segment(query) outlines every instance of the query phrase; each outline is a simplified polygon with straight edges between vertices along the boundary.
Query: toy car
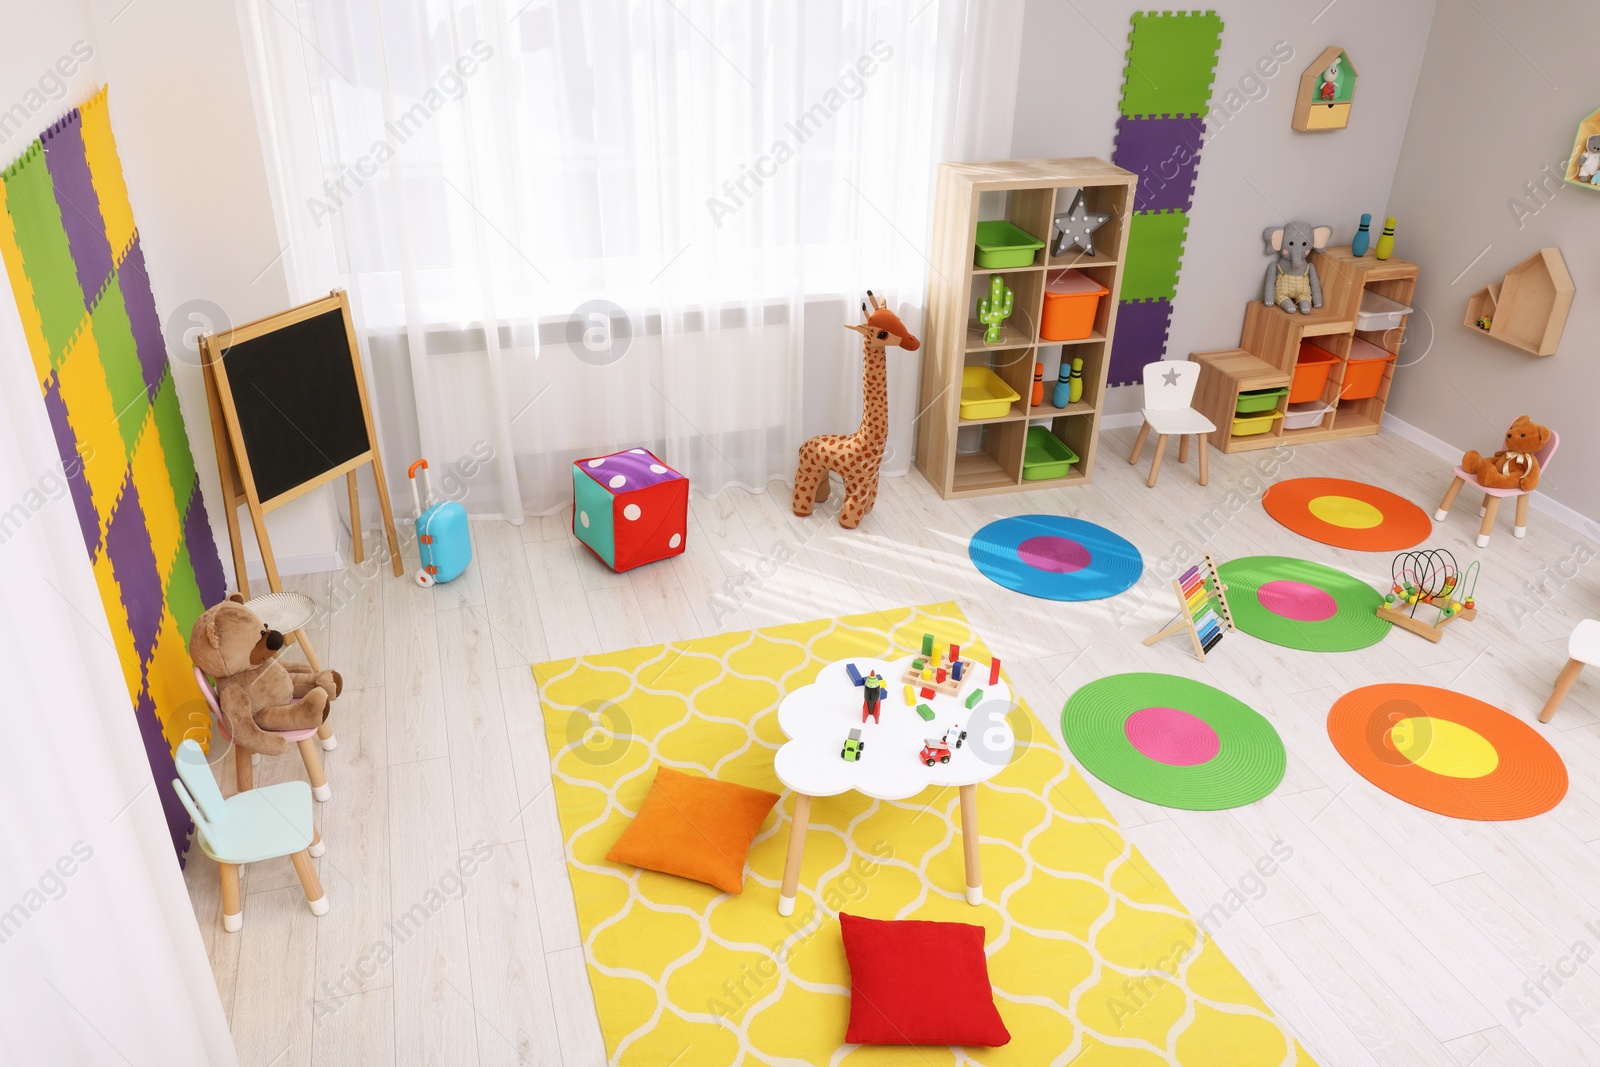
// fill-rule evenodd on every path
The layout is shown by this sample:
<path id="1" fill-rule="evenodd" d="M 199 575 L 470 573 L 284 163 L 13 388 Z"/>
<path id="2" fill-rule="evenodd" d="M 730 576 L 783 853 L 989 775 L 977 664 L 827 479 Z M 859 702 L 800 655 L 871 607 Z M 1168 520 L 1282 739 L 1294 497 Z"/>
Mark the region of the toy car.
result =
<path id="1" fill-rule="evenodd" d="M 925 738 L 925 742 L 920 754 L 920 758 L 927 766 L 932 767 L 937 763 L 949 763 L 951 756 L 951 749 L 944 739 Z"/>
<path id="2" fill-rule="evenodd" d="M 961 728 L 959 724 L 954 724 L 945 732 L 944 739 L 951 749 L 959 749 L 968 735 L 966 731 Z"/>
<path id="3" fill-rule="evenodd" d="M 841 758 L 848 762 L 858 762 L 861 758 L 864 751 L 864 743 L 860 729 L 852 729 L 844 743 L 841 753 Z"/>

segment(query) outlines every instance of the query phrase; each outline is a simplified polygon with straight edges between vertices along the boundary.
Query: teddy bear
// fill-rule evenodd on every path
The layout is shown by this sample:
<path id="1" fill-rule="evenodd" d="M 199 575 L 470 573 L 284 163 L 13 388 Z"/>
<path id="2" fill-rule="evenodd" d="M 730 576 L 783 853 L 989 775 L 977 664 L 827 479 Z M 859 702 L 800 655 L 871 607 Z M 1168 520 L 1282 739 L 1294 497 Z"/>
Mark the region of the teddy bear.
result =
<path id="1" fill-rule="evenodd" d="M 314 671 L 306 664 L 281 662 L 279 655 L 285 643 L 283 635 L 270 627 L 236 594 L 207 610 L 194 622 L 188 648 L 194 664 L 214 679 L 218 704 L 234 742 L 245 750 L 270 756 L 282 755 L 288 742 L 276 732 L 318 728 L 328 717 L 331 702 L 342 692 L 342 678 L 336 670 Z"/>
<path id="2" fill-rule="evenodd" d="M 1524 416 L 1517 417 L 1505 435 L 1505 448 L 1487 457 L 1474 450 L 1466 452 L 1461 461 L 1462 470 L 1477 477 L 1479 484 L 1485 488 L 1511 488 L 1531 492 L 1539 485 L 1540 467 L 1535 455 L 1550 439 L 1552 431 Z"/>

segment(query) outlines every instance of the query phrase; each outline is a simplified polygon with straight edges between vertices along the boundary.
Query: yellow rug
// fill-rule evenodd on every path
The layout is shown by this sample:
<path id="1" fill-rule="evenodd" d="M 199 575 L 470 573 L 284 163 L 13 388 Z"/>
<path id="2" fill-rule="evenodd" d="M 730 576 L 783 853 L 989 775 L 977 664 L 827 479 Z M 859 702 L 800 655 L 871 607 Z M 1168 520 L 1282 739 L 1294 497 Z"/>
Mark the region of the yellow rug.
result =
<path id="1" fill-rule="evenodd" d="M 594 995 L 611 1063 L 644 1067 L 708 1067 L 725 1064 L 918 1065 L 1287 1067 L 1314 1063 L 1208 937 L 1203 936 L 1166 884 L 1120 834 L 1110 815 L 1025 705 L 1012 712 L 1019 756 L 978 791 L 986 904 L 966 904 L 956 789 L 930 789 L 912 800 L 886 803 L 851 793 L 814 801 L 795 915 L 783 919 L 775 911 L 793 797 L 787 794 L 751 849 L 745 893 L 730 897 L 698 883 L 607 862 L 604 857 L 634 815 L 659 763 L 781 793 L 771 761 L 784 739 L 775 717 L 785 692 L 812 681 L 821 665 L 847 656 L 899 656 L 918 649 L 923 632 L 989 656 L 954 603 L 795 624 L 534 665 L 553 764 L 555 792 Z M 840 909 L 871 917 L 957 921 L 984 926 L 995 1000 L 1013 1040 L 999 1049 L 843 1046 L 850 984 L 836 914 Z"/>

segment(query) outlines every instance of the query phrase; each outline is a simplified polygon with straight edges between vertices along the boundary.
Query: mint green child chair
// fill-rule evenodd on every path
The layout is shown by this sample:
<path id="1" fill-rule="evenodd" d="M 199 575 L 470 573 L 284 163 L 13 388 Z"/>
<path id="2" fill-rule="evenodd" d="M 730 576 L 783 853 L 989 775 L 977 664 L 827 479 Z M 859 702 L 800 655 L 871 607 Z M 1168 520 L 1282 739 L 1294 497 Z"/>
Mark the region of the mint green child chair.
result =
<path id="1" fill-rule="evenodd" d="M 224 800 L 202 750 L 194 740 L 186 740 L 180 744 L 175 761 L 179 777 L 171 785 L 197 827 L 196 840 L 203 852 L 219 864 L 223 910 L 223 929 L 232 933 L 242 927 L 242 906 L 238 867 L 243 864 L 289 856 L 302 884 L 311 912 L 319 917 L 329 910 L 325 894 L 310 860 L 327 850 L 313 824 L 312 788 L 305 782 L 293 781 L 256 788 Z"/>

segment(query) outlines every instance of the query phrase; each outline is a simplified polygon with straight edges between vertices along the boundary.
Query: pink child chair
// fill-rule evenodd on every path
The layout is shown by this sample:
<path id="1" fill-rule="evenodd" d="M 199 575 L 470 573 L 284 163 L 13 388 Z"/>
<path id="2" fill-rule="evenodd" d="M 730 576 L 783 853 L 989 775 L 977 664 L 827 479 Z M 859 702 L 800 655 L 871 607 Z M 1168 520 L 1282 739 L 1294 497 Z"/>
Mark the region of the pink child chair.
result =
<path id="1" fill-rule="evenodd" d="M 305 765 L 313 797 L 320 802 L 329 801 L 331 794 L 317 748 L 318 728 L 301 730 L 272 731 L 298 747 Z M 221 712 L 214 687 L 208 677 L 198 666 L 194 670 L 197 683 L 208 705 L 219 734 L 231 744 L 233 740 L 228 730 L 226 717 Z M 253 788 L 253 765 L 260 760 L 258 754 L 250 753 L 235 745 L 236 785 L 239 792 L 245 792 Z M 330 729 L 328 737 L 322 742 L 325 748 L 332 749 L 337 742 Z"/>
<path id="2" fill-rule="evenodd" d="M 1444 520 L 1460 491 L 1469 482 L 1484 493 L 1484 503 L 1480 511 L 1482 521 L 1476 543 L 1479 548 L 1488 546 L 1501 498 L 1516 497 L 1514 536 L 1521 539 L 1526 536 L 1530 492 L 1516 488 L 1483 488 L 1476 477 L 1458 465 L 1453 468 L 1454 479 L 1434 516 L 1437 521 Z M 1542 471 L 1546 471 L 1559 445 L 1559 434 L 1552 430 L 1548 441 L 1535 455 Z"/>

